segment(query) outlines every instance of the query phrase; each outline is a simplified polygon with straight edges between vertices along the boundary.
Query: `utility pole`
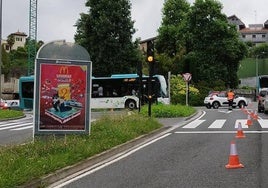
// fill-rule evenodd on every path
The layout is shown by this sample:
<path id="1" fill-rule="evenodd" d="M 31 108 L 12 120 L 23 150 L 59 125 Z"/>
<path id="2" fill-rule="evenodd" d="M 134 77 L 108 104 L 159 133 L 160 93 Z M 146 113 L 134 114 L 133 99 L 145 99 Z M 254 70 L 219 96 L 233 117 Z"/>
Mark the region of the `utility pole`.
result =
<path id="1" fill-rule="evenodd" d="M 30 0 L 30 4 L 29 21 L 29 30 L 28 47 L 28 75 L 33 75 L 34 73 L 34 65 L 36 53 L 37 32 L 37 0 Z"/>
<path id="2" fill-rule="evenodd" d="M 146 60 L 149 64 L 149 71 L 148 88 L 148 116 L 151 117 L 151 113 L 152 97 L 152 78 L 153 70 L 153 66 L 155 62 L 154 57 L 154 42 L 155 41 L 151 40 L 147 42 L 147 52 L 146 56 L 147 56 Z"/>

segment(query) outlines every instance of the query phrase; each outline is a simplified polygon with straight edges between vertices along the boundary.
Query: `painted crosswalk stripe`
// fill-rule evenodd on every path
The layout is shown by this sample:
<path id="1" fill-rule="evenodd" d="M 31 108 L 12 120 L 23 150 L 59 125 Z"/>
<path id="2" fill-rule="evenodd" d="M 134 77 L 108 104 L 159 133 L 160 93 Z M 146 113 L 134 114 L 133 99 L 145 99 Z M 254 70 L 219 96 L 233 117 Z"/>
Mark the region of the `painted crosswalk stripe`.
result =
<path id="1" fill-rule="evenodd" d="M 29 126 L 21 127 L 19 128 L 11 129 L 11 131 L 23 130 L 33 128 L 33 126 L 31 125 Z"/>
<path id="2" fill-rule="evenodd" d="M 181 128 L 195 128 L 199 126 L 199 125 L 205 121 L 206 120 L 195 120 L 191 122 L 190 123 L 183 127 Z"/>
<path id="3" fill-rule="evenodd" d="M 222 128 L 224 124 L 226 121 L 226 119 L 218 119 L 220 120 L 216 120 L 207 128 Z"/>
<path id="4" fill-rule="evenodd" d="M 11 123 L 6 123 L 0 124 L 0 128 L 6 127 L 10 126 L 9 127 L 13 125 L 22 124 L 18 122 L 13 122 Z M 33 123 L 32 121 L 31 123 Z"/>
<path id="5" fill-rule="evenodd" d="M 247 121 L 247 119 L 237 119 L 235 123 L 234 128 L 236 128 L 237 130 L 238 126 L 239 121 L 240 122 L 242 126 L 242 128 L 248 128 L 248 125 L 246 125 Z"/>
<path id="6" fill-rule="evenodd" d="M 26 125 L 30 125 L 34 124 L 31 122 L 29 123 L 21 124 L 13 126 L 4 127 L 0 128 L 0 130 L 12 129 L 17 127 L 21 127 Z"/>
<path id="7" fill-rule="evenodd" d="M 264 128 L 268 128 L 268 120 L 266 119 L 259 119 L 258 121 L 261 127 Z"/>

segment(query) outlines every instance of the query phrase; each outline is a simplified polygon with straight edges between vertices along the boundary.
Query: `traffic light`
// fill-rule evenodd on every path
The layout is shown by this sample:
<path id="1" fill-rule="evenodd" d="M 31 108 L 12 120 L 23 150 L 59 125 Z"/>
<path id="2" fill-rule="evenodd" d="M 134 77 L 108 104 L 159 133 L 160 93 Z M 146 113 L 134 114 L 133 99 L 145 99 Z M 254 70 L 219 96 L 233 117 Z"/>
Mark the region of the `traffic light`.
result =
<path id="1" fill-rule="evenodd" d="M 147 56 L 146 61 L 149 62 L 149 63 L 154 61 L 154 42 L 155 41 L 151 40 L 147 42 Z"/>

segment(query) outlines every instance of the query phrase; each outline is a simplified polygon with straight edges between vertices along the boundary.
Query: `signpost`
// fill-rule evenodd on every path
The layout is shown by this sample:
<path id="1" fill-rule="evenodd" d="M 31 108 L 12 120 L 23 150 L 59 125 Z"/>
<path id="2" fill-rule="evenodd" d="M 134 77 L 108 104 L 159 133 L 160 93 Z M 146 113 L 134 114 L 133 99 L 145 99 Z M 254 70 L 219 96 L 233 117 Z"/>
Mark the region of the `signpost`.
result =
<path id="1" fill-rule="evenodd" d="M 70 134 L 79 133 L 90 134 L 90 107 L 91 85 L 91 64 L 89 55 L 85 49 L 81 46 L 63 41 L 54 41 L 41 47 L 37 54 L 35 69 L 35 84 L 34 88 L 35 92 L 34 103 L 34 135 L 53 134 Z"/>
<path id="2" fill-rule="evenodd" d="M 193 76 L 189 73 L 184 73 L 183 75 L 182 73 L 185 83 L 186 81 L 186 106 L 188 106 L 189 92 L 189 83 L 192 77 Z"/>

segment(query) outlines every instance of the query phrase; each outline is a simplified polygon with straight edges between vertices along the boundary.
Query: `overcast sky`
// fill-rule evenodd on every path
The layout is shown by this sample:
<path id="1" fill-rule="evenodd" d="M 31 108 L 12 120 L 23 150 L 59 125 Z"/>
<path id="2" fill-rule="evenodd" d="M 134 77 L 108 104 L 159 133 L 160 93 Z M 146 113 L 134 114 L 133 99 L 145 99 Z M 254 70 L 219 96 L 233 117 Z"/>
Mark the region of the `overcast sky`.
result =
<path id="1" fill-rule="evenodd" d="M 42 40 L 45 42 L 49 42 L 53 40 L 66 39 L 69 43 L 74 41 L 73 37 L 76 30 L 74 25 L 79 18 L 81 12 L 86 12 L 89 10 L 85 6 L 86 0 L 38 0 L 37 40 Z M 135 22 L 134 26 L 137 30 L 133 38 L 141 38 L 142 40 L 153 37 L 157 35 L 157 30 L 161 23 L 162 15 L 162 11 L 164 0 L 131 0 L 132 6 L 132 18 Z M 30 0 L 2 0 L 2 7 L 3 11 L 2 18 L 2 38 L 6 39 L 9 34 L 19 31 L 24 32 L 28 35 L 29 33 L 29 8 Z M 268 5 L 268 0 L 219 0 L 223 4 L 223 8 L 222 12 L 228 16 L 235 14 L 243 22 L 247 25 L 257 23 L 263 24 L 268 18 L 268 13 L 267 9 Z M 195 0 L 187 0 L 192 4 Z"/>

